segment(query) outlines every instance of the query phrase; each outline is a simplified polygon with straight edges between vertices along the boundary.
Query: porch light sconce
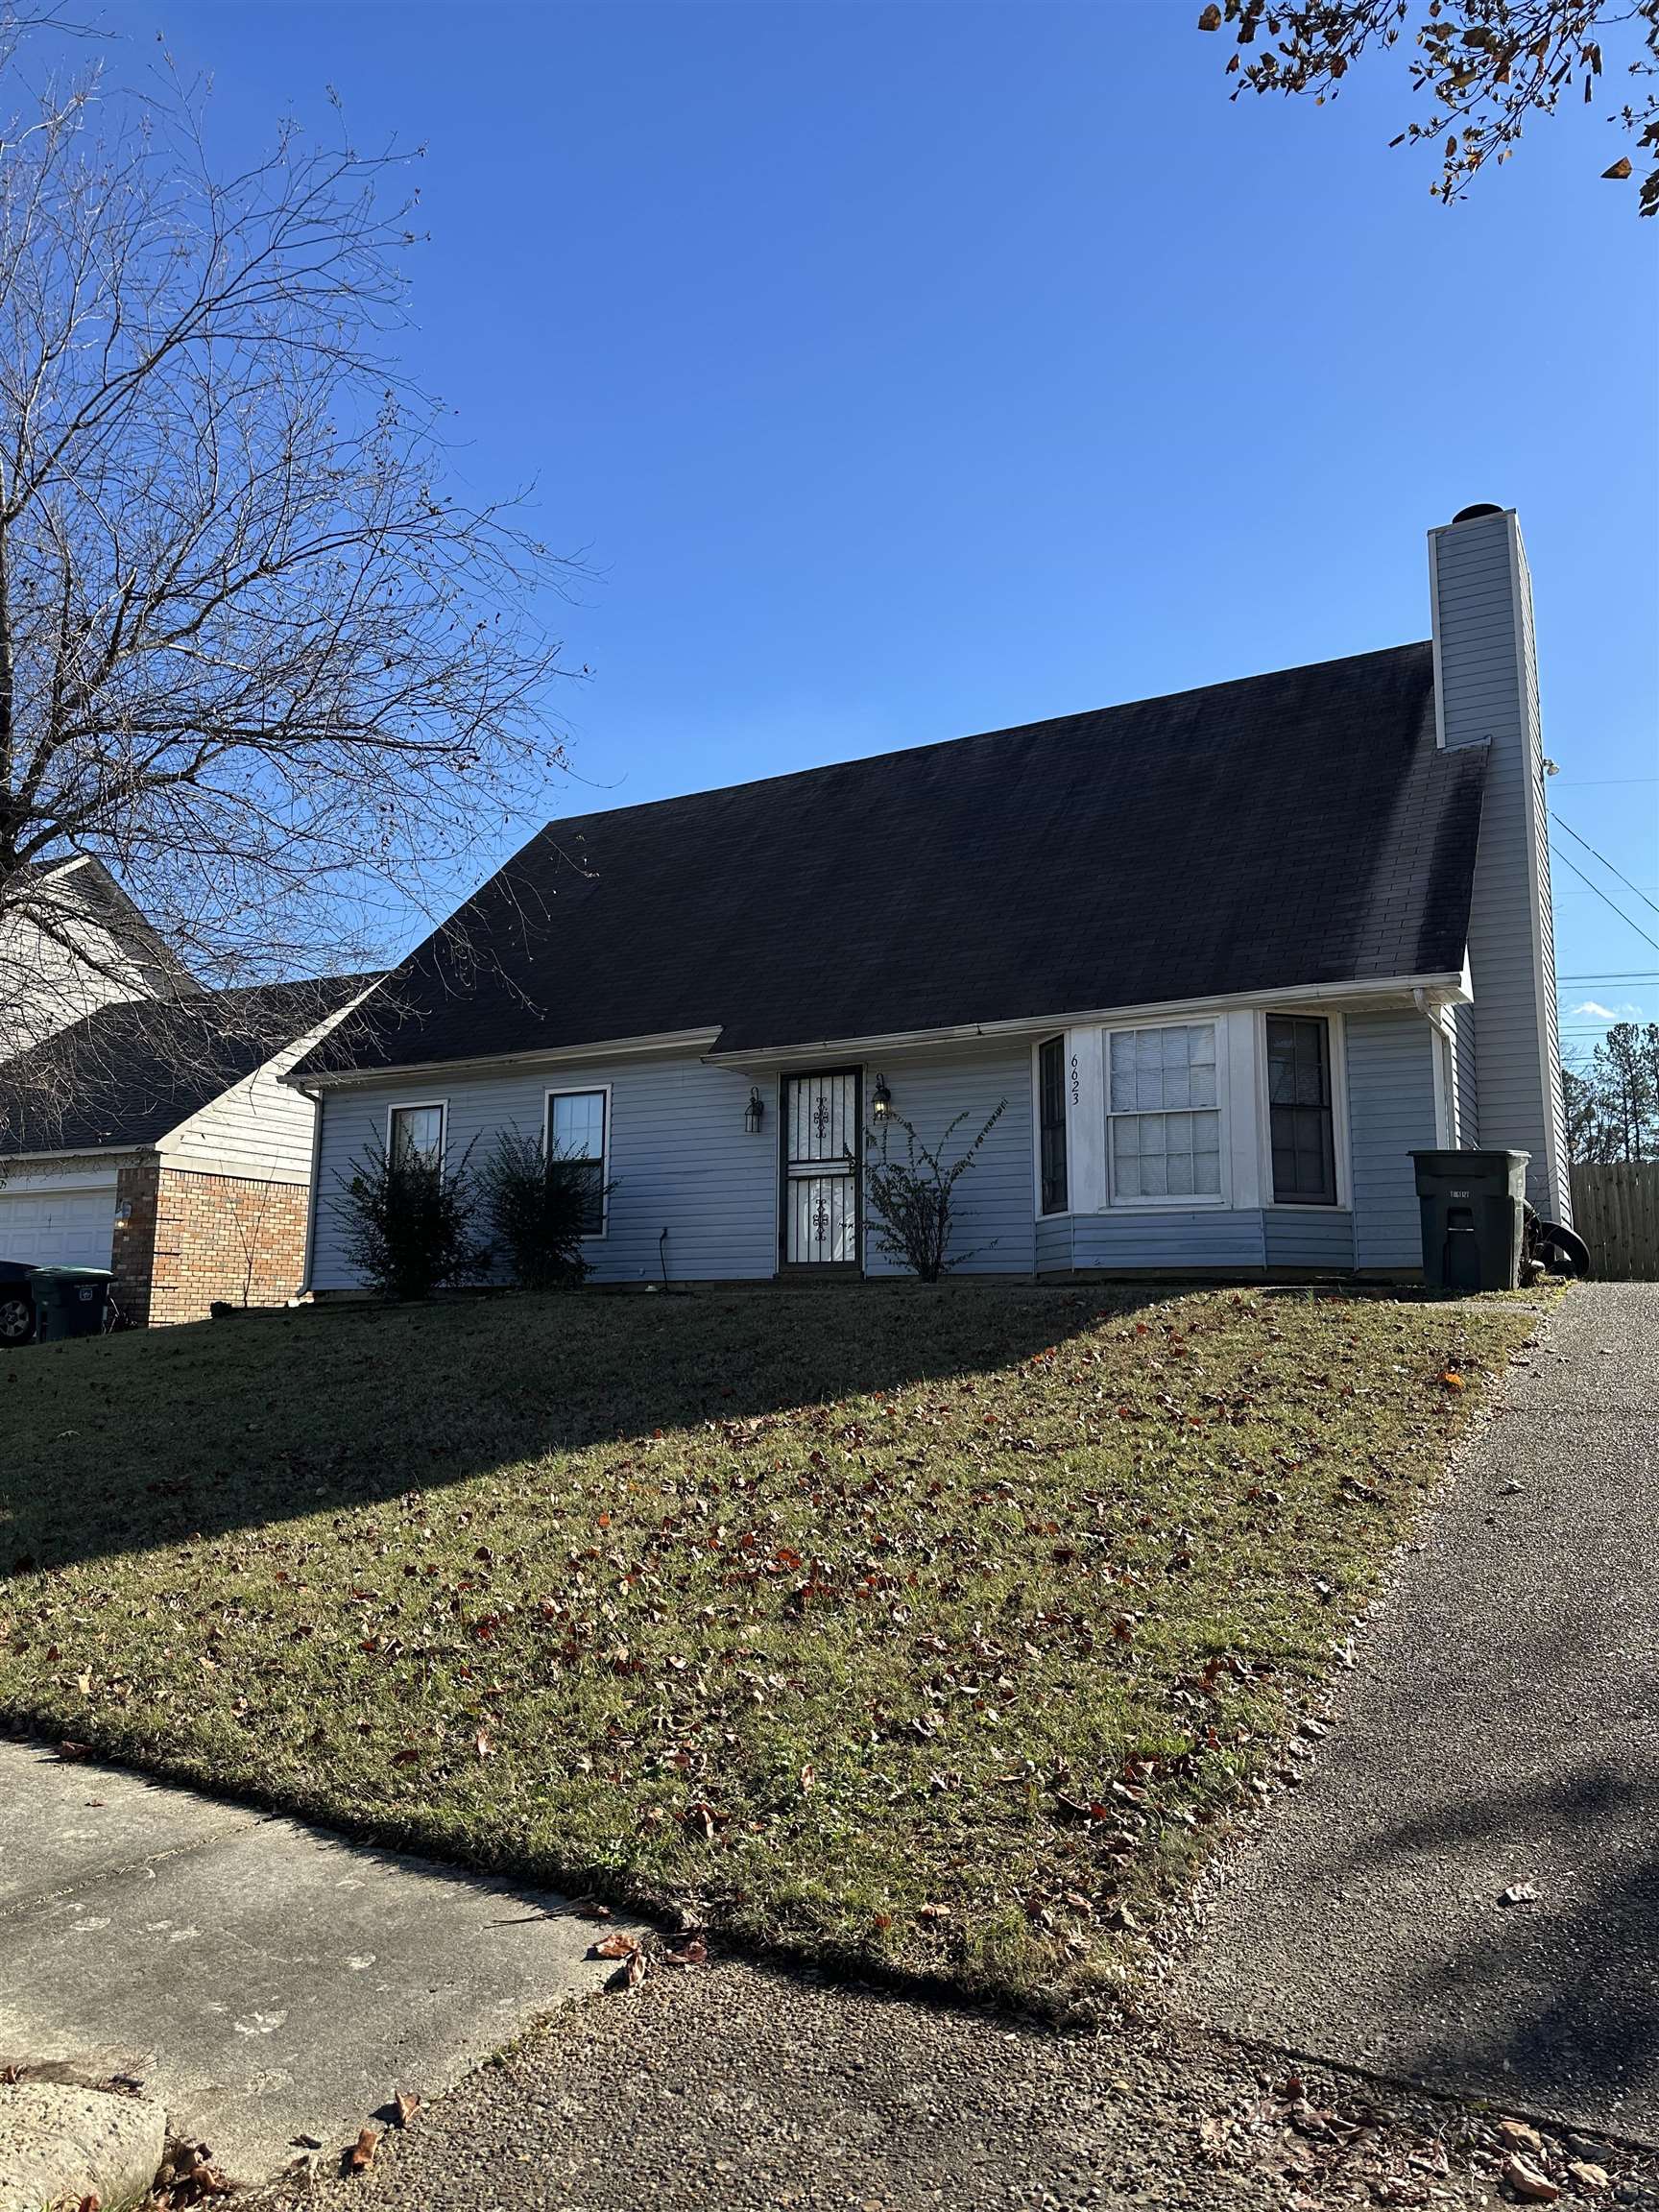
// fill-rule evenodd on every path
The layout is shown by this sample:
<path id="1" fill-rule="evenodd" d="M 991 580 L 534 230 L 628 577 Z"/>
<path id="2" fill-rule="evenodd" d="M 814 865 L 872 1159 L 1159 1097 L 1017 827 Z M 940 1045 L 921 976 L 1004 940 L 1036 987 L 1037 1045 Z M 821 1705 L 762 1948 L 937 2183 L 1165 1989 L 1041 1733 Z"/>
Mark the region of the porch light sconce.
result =
<path id="1" fill-rule="evenodd" d="M 890 1118 L 892 1107 L 892 1095 L 883 1075 L 878 1075 L 872 1096 L 872 1110 L 875 1120 L 878 1123 L 884 1123 Z"/>
<path id="2" fill-rule="evenodd" d="M 750 1098 L 744 1114 L 744 1125 L 746 1132 L 753 1134 L 760 1132 L 764 1118 L 764 1105 L 757 1088 L 752 1087 Z"/>

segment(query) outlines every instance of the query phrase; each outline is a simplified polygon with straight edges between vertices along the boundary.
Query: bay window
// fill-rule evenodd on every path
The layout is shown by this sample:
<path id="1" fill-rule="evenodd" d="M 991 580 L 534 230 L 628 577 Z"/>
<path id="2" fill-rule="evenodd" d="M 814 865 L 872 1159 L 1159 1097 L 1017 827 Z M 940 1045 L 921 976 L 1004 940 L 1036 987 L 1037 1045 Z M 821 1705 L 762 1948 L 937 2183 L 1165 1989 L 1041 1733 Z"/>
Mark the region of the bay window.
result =
<path id="1" fill-rule="evenodd" d="M 1204 1021 L 1112 1031 L 1109 1038 L 1108 1117 L 1111 1198 L 1114 1203 L 1174 1199 L 1221 1200 L 1221 1121 L 1217 1081 L 1216 1022 Z"/>

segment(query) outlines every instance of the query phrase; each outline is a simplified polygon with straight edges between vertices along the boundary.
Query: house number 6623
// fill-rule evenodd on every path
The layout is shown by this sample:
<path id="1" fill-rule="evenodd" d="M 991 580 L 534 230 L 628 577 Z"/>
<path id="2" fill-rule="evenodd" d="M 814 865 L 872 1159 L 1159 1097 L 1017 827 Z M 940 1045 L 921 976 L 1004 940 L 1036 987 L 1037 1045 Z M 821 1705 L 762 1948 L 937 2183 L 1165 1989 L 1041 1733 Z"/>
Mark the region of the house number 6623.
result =
<path id="1" fill-rule="evenodd" d="M 1080 1104 L 1080 1078 L 1078 1055 L 1074 1052 L 1070 1055 L 1070 1100 L 1072 1105 Z"/>

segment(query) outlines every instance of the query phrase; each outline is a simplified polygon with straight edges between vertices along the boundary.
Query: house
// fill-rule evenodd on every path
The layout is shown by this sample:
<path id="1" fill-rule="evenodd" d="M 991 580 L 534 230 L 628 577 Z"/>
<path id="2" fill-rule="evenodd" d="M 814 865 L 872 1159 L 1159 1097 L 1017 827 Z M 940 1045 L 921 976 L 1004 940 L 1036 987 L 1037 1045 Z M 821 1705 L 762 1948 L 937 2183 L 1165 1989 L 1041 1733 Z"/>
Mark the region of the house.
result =
<path id="1" fill-rule="evenodd" d="M 25 869 L 12 890 L 0 921 L 0 1061 L 11 1059 L 108 1004 L 199 991 L 200 986 L 100 861 L 84 854 Z"/>
<path id="2" fill-rule="evenodd" d="M 175 1322 L 205 1317 L 213 1300 L 252 1305 L 279 1303 L 296 1293 L 301 1278 L 317 1117 L 312 1101 L 280 1079 L 369 989 L 372 977 L 348 977 L 107 1004 L 0 1067 L 0 1260 L 113 1267 L 115 1298 L 129 1322 Z M 29 1318 L 10 1315 L 13 1331 Z"/>
<path id="3" fill-rule="evenodd" d="M 346 1046 L 324 1045 L 290 1074 L 322 1109 L 308 1281 L 324 1296 L 357 1287 L 331 1196 L 374 1139 L 457 1164 L 510 1125 L 597 1163 L 590 1259 L 599 1281 L 721 1280 L 889 1271 L 866 1217 L 858 1157 L 882 1107 L 934 1143 L 959 1115 L 958 1143 L 1006 1104 L 959 1195 L 958 1249 L 989 1275 L 1140 1271 L 1410 1275 L 1422 1262 L 1412 1147 L 1517 1146 L 1530 1154 L 1528 1190 L 1547 1216 L 1569 1219 L 1552 964 L 1548 842 L 1529 585 L 1515 514 L 1480 506 L 1430 532 L 1430 640 L 548 826 L 367 1001 Z"/>

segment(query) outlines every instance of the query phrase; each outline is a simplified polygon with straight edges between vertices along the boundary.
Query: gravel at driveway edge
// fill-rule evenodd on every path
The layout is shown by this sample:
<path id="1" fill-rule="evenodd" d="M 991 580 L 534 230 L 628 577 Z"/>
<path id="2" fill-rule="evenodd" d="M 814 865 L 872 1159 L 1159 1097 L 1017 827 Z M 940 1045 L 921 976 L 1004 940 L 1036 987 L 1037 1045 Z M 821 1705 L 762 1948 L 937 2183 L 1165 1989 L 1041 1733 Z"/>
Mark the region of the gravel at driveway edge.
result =
<path id="1" fill-rule="evenodd" d="M 277 2189 L 258 2201 L 275 2212 L 692 2212 L 692 2207 L 805 2212 L 1048 2212 L 1084 2206 L 1309 2208 L 1353 2204 L 1472 2208 L 1494 2203 L 1506 2146 L 1492 2116 L 1150 2016 L 1074 2036 L 816 1978 L 719 1960 L 573 2006 L 378 2143 L 369 2172 L 345 2178 L 331 2155 L 307 2188 Z M 1544 2130 L 1530 2153 L 1540 2174 L 1559 2176 L 1565 2200 L 1659 2207 L 1655 2163 L 1601 2139 Z M 1573 2163 L 1606 2170 L 1605 2191 L 1571 2180 Z"/>

